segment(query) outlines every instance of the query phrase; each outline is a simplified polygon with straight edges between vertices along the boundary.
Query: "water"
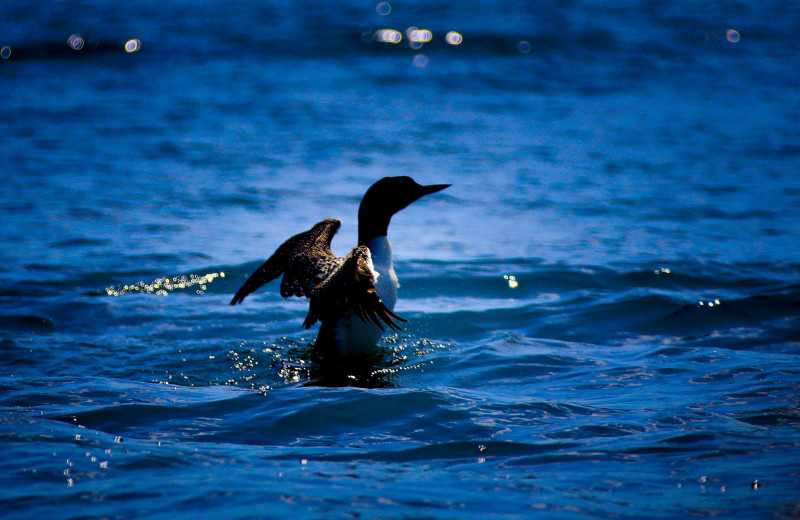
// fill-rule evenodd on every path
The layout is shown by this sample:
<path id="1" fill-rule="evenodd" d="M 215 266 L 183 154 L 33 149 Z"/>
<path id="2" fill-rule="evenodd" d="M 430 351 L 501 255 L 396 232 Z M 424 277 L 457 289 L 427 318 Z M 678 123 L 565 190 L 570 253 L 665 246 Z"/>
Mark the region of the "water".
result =
<path id="1" fill-rule="evenodd" d="M 281 518 L 489 518 L 796 517 L 800 509 L 800 321 L 800 176 L 800 76 L 795 68 L 800 11 L 789 2 L 727 2 L 702 5 L 617 2 L 393 2 L 388 16 L 376 3 L 142 2 L 106 6 L 103 2 L 55 3 L 34 10 L 22 3 L 0 7 L 1 82 L 0 209 L 4 224 L 0 230 L 0 448 L 0 511 L 13 518 Z M 365 188 L 382 176 L 406 174 L 425 184 L 452 183 L 452 188 L 421 200 L 396 216 L 390 229 L 401 286 L 397 312 L 410 321 L 404 331 L 383 341 L 383 356 L 366 372 L 322 376 L 308 360 L 315 330 L 303 331 L 306 302 L 281 299 L 273 283 L 234 308 L 226 305 L 241 282 L 284 239 L 329 216 L 344 221 L 333 250 L 344 255 L 356 241 L 356 208 Z M 420 49 L 369 40 L 376 29 L 429 28 L 435 39 Z M 448 30 L 463 34 L 459 47 L 443 42 Z M 81 52 L 66 47 L 72 33 L 85 41 Z M 139 52 L 123 52 L 130 39 L 141 40 Z"/>

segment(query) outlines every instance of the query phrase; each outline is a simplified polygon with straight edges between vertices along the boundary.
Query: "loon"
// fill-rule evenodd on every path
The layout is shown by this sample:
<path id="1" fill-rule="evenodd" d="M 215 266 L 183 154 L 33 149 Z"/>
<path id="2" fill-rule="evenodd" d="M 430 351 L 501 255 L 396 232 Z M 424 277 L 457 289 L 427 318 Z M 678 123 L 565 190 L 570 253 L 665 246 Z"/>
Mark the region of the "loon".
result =
<path id="1" fill-rule="evenodd" d="M 397 322 L 406 321 L 393 313 L 399 285 L 393 266 L 391 247 L 387 237 L 388 227 L 392 216 L 420 198 L 447 188 L 451 184 L 421 185 L 408 176 L 381 178 L 367 190 L 360 204 L 358 214 L 358 245 L 346 257 L 337 257 L 330 249 L 331 241 L 342 223 L 336 219 L 326 219 L 316 224 L 309 230 L 289 238 L 244 282 L 231 301 L 231 306 L 241 303 L 247 295 L 283 274 L 280 289 L 281 296 L 287 298 L 293 296 L 309 298 L 309 311 L 303 325 L 307 329 L 319 321 L 321 325 L 314 347 L 315 354 L 322 359 L 332 357 L 362 357 L 373 352 L 386 328 L 401 330 Z"/>

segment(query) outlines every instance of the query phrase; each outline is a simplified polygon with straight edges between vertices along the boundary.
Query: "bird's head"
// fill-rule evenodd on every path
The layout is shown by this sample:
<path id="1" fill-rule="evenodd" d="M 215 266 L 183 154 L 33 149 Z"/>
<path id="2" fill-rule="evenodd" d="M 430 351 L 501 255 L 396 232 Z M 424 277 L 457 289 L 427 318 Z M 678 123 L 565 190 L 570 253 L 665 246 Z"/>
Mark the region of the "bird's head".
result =
<path id="1" fill-rule="evenodd" d="M 364 244 L 370 239 L 376 236 L 386 236 L 390 220 L 393 215 L 422 197 L 443 190 L 451 184 L 421 185 L 408 176 L 384 177 L 374 183 L 366 192 L 359 207 L 359 244 Z"/>
<path id="2" fill-rule="evenodd" d="M 389 218 L 423 196 L 440 191 L 450 186 L 451 184 L 421 185 L 408 176 L 384 177 L 375 183 L 366 191 L 359 208 L 359 218 Z"/>

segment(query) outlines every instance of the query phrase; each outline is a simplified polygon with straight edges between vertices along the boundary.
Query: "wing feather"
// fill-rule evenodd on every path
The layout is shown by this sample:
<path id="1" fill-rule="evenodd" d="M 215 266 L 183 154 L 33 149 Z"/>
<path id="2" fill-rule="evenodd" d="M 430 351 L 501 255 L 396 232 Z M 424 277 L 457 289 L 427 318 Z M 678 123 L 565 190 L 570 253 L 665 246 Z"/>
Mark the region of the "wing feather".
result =
<path id="1" fill-rule="evenodd" d="M 358 246 L 346 257 L 340 266 L 323 281 L 306 294 L 310 297 L 309 312 L 303 324 L 305 328 L 309 328 L 316 322 L 336 317 L 345 312 L 351 310 L 363 321 L 373 323 L 384 331 L 384 324 L 390 328 L 400 330 L 400 326 L 392 320 L 406 321 L 395 314 L 384 305 L 374 287 L 376 277 L 369 249 L 365 246 Z"/>
<path id="2" fill-rule="evenodd" d="M 407 321 L 395 314 L 383 304 L 373 285 L 378 275 L 373 266 L 369 249 L 365 246 L 358 246 L 344 258 L 335 257 L 330 248 L 331 241 L 341 222 L 335 219 L 328 219 L 317 224 L 307 231 L 296 235 L 286 241 L 248 278 L 237 292 L 229 304 L 234 305 L 242 302 L 244 298 L 265 284 L 283 275 L 280 290 L 282 297 L 305 296 L 310 299 L 309 312 L 303 324 L 305 328 L 309 328 L 318 321 L 336 318 L 344 313 L 353 311 L 363 322 L 372 322 L 383 331 L 387 326 L 392 329 L 401 330 L 396 321 Z"/>
<path id="3" fill-rule="evenodd" d="M 338 219 L 328 219 L 314 225 L 311 229 L 288 239 L 244 282 L 231 301 L 231 306 L 242 302 L 244 298 L 265 284 L 284 274 L 284 278 L 281 285 L 281 293 L 283 297 L 296 296 L 303 296 L 320 282 L 329 276 L 331 264 L 335 264 L 336 258 L 330 248 L 331 240 L 341 224 Z"/>

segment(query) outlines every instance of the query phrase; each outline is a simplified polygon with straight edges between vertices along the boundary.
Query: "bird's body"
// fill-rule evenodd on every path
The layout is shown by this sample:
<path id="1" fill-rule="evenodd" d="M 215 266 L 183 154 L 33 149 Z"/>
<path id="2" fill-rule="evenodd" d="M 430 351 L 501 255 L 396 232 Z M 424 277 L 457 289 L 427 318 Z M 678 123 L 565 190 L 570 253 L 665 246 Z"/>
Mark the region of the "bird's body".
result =
<path id="1" fill-rule="evenodd" d="M 318 354 L 348 357 L 363 356 L 372 353 L 386 328 L 401 329 L 396 321 L 406 321 L 393 313 L 397 296 L 398 282 L 392 263 L 391 247 L 386 235 L 391 216 L 422 196 L 443 189 L 450 185 L 421 186 L 408 177 L 390 177 L 379 180 L 366 192 L 359 209 L 359 245 L 344 257 L 337 257 L 330 249 L 331 240 L 341 224 L 340 220 L 328 219 L 316 224 L 308 231 L 295 235 L 282 244 L 273 254 L 242 286 L 231 301 L 231 306 L 240 303 L 249 294 L 261 286 L 283 274 L 280 290 L 283 297 L 305 296 L 310 299 L 309 312 L 303 325 L 308 329 L 319 320 L 322 324 L 314 347 Z"/>
<path id="2" fill-rule="evenodd" d="M 361 319 L 356 313 L 346 312 L 328 327 L 324 321 L 317 339 L 318 350 L 323 349 L 325 345 L 334 345 L 340 355 L 347 357 L 355 357 L 367 355 L 372 352 L 385 330 Z M 376 237 L 367 246 L 371 253 L 373 267 L 377 278 L 374 284 L 375 290 L 386 308 L 393 311 L 395 306 L 399 284 L 397 277 L 393 268 L 390 243 L 386 237 Z"/>

